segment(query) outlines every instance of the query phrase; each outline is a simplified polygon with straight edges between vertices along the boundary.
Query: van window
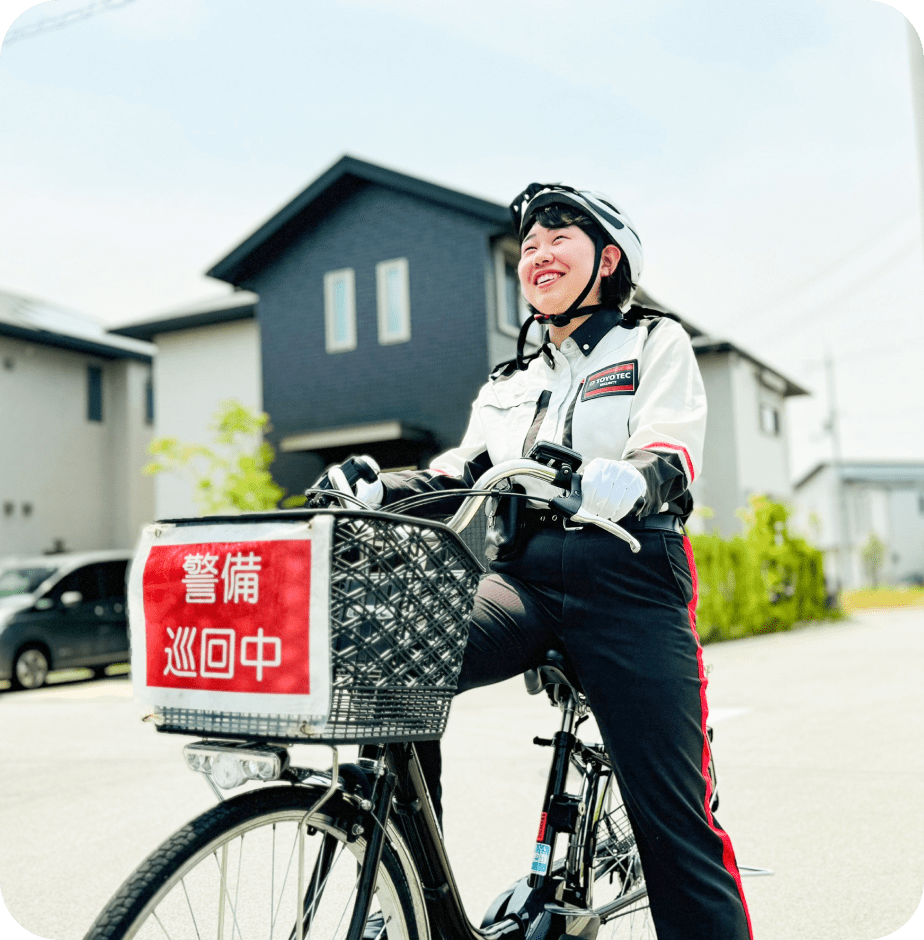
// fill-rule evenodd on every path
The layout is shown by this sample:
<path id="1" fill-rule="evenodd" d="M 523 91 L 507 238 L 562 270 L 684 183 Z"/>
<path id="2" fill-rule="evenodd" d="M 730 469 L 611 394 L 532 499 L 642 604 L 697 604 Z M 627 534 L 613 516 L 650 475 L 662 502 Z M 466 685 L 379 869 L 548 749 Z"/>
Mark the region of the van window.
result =
<path id="1" fill-rule="evenodd" d="M 18 568 L 5 570 L 0 573 L 0 597 L 33 593 L 41 583 L 54 573 L 54 568 Z"/>
<path id="2" fill-rule="evenodd" d="M 57 600 L 67 591 L 80 591 L 84 603 L 95 602 L 102 598 L 97 570 L 98 565 L 88 565 L 77 569 L 66 576 L 53 588 L 50 596 Z"/>
<path id="3" fill-rule="evenodd" d="M 98 564 L 98 568 L 102 584 L 102 594 L 104 598 L 124 598 L 126 594 L 126 576 L 127 560 L 117 560 Z"/>

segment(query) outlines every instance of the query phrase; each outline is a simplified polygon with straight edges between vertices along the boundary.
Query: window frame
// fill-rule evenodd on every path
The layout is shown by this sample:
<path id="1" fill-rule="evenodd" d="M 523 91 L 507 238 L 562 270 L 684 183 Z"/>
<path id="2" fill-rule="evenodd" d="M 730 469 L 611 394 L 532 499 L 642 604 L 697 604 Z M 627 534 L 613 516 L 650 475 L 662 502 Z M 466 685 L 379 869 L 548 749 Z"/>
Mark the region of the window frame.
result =
<path id="1" fill-rule="evenodd" d="M 104 382 L 103 367 L 93 364 L 87 364 L 87 391 L 86 418 L 88 422 L 99 423 L 104 423 Z"/>
<path id="2" fill-rule="evenodd" d="M 381 346 L 407 342 L 411 339 L 411 321 L 408 259 L 403 257 L 382 261 L 376 264 L 376 282 L 378 341 Z M 394 270 L 398 271 L 401 281 L 400 301 L 403 307 L 400 311 L 401 329 L 394 333 L 389 333 L 389 321 L 387 305 L 388 299 L 388 274 Z"/>
<path id="3" fill-rule="evenodd" d="M 499 331 L 503 334 L 514 338 L 518 337 L 520 328 L 528 315 L 528 311 L 525 298 L 519 286 L 519 280 L 517 276 L 517 291 L 518 303 L 517 312 L 518 326 L 514 327 L 506 321 L 505 314 L 507 309 L 506 298 L 506 267 L 508 263 L 517 271 L 519 260 L 516 244 L 513 240 L 504 238 L 497 241 L 494 247 L 494 268 L 495 290 L 496 324 Z"/>
<path id="4" fill-rule="evenodd" d="M 758 425 L 761 432 L 769 437 L 780 437 L 782 434 L 782 411 L 780 406 L 766 400 L 760 400 L 758 410 Z M 772 413 L 773 417 L 773 429 L 768 429 L 765 425 L 765 413 Z"/>
<path id="5" fill-rule="evenodd" d="M 155 423 L 155 405 L 153 377 L 149 377 L 145 380 L 144 387 L 144 422 L 146 426 L 153 426 Z"/>
<path id="6" fill-rule="evenodd" d="M 357 345 L 355 273 L 354 268 L 342 268 L 324 273 L 323 285 L 324 293 L 325 347 L 328 353 L 337 353 L 355 350 Z M 347 338 L 339 342 L 336 337 L 335 306 L 335 285 L 342 279 L 346 286 Z"/>

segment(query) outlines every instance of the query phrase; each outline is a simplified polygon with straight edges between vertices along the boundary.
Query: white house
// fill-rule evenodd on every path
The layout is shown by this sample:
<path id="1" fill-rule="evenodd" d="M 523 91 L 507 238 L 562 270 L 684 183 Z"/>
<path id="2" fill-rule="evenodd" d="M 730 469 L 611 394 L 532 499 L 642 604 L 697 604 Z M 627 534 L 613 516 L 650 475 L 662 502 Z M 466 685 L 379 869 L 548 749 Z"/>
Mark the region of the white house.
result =
<path id="1" fill-rule="evenodd" d="M 924 463 L 893 461 L 850 461 L 834 464 L 823 461 L 795 484 L 796 522 L 812 542 L 825 551 L 828 576 L 843 588 L 855 588 L 872 583 L 872 573 L 863 555 L 872 534 L 886 547 L 879 579 L 887 583 L 897 583 L 904 580 L 924 580 Z"/>
<path id="2" fill-rule="evenodd" d="M 153 428 L 151 365 L 156 350 L 151 344 L 110 334 L 87 317 L 35 300 L 0 291 L 0 556 L 67 550 L 132 548 L 141 526 L 153 517 L 153 484 L 141 474 Z"/>
<path id="3" fill-rule="evenodd" d="M 253 410 L 263 411 L 259 329 L 256 317 L 256 295 L 246 291 L 238 291 L 213 301 L 196 303 L 172 310 L 154 319 L 135 323 L 118 329 L 113 335 L 154 342 L 158 352 L 153 364 L 153 405 L 157 437 L 173 437 L 184 442 L 210 443 L 212 438 L 209 426 L 223 400 L 235 399 Z M 192 516 L 200 514 L 189 479 L 174 473 L 160 473 L 154 479 L 154 496 L 157 518 Z"/>
<path id="4" fill-rule="evenodd" d="M 763 494 L 781 502 L 792 502 L 793 494 L 789 470 L 787 398 L 808 392 L 742 348 L 727 340 L 718 340 L 699 333 L 692 340 L 707 394 L 708 418 L 702 477 L 693 484 L 694 503 L 701 510 L 691 521 L 692 531 L 715 530 L 726 537 L 741 532 L 742 524 L 735 511 L 746 506 L 751 495 Z M 710 518 L 700 514 L 705 508 L 713 512 Z"/>

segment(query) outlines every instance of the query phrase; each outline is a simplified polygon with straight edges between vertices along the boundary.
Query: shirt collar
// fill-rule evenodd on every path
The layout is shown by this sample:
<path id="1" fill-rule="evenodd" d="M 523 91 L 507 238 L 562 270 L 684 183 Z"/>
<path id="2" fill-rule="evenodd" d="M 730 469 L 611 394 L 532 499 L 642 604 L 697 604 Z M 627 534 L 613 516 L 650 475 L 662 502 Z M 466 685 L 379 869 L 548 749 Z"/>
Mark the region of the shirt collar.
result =
<path id="1" fill-rule="evenodd" d="M 611 309 L 601 309 L 594 313 L 570 334 L 570 338 L 575 342 L 583 355 L 589 356 L 599 342 L 609 331 L 623 321 L 623 315 L 619 310 Z"/>

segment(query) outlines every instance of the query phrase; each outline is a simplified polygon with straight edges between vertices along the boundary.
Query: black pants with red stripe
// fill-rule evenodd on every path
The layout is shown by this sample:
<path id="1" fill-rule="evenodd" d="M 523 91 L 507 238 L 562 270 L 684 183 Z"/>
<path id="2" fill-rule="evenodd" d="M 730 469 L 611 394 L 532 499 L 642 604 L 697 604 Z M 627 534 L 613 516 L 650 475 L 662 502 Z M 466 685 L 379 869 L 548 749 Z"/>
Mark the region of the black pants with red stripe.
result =
<path id="1" fill-rule="evenodd" d="M 505 680 L 541 663 L 548 648 L 560 648 L 572 661 L 599 725 L 636 837 L 648 886 L 651 911 L 659 940 L 747 940 L 752 933 L 731 842 L 711 814 L 704 670 L 692 614 L 695 592 L 695 572 L 688 540 L 673 532 L 646 530 L 636 533 L 643 549 L 635 556 L 624 542 L 591 527 L 580 531 L 546 528 L 532 535 L 518 556 L 494 564 L 479 589 L 460 679 L 459 692 Z M 417 745 L 430 787 L 438 803 L 440 766 L 439 743 Z"/>

